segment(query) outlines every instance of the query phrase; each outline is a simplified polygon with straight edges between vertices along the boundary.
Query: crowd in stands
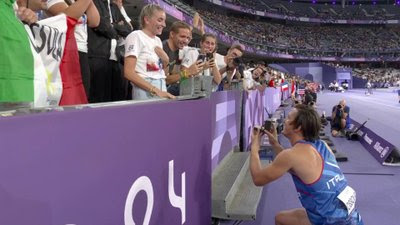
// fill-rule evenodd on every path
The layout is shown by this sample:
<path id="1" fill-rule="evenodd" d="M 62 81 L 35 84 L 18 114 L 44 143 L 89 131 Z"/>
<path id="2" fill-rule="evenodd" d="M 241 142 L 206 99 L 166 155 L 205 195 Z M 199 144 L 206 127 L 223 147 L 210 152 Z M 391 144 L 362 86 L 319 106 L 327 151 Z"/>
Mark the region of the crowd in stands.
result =
<path id="1" fill-rule="evenodd" d="M 297 54 L 301 53 L 306 55 L 317 56 L 363 56 L 367 55 L 372 56 L 381 56 L 385 55 L 394 56 L 400 56 L 400 38 L 400 27 L 394 27 L 390 28 L 384 27 L 330 26 L 309 26 L 287 25 L 262 21 L 255 21 L 248 18 L 229 16 L 210 10 L 198 10 L 202 15 L 210 21 L 228 34 L 235 36 L 251 45 L 255 46 L 259 49 L 265 49 L 270 50 L 269 47 L 275 47 L 275 50 L 282 53 Z M 230 24 L 225 22 L 230 20 Z"/>
<path id="2" fill-rule="evenodd" d="M 365 5 L 353 4 L 349 1 L 347 6 L 343 8 L 341 5 L 341 1 L 336 1 L 335 4 L 328 4 L 324 5 L 320 4 L 302 3 L 297 3 L 288 1 L 276 0 L 223 0 L 226 2 L 253 10 L 255 15 L 255 11 L 263 11 L 273 13 L 282 14 L 286 16 L 317 18 L 327 20 L 335 20 L 339 19 L 354 20 L 388 20 L 398 18 L 400 11 L 400 7 L 397 5 L 381 5 L 377 6 L 373 5 Z"/>
<path id="3" fill-rule="evenodd" d="M 386 88 L 394 86 L 398 87 L 399 85 L 400 87 L 400 71 L 399 69 L 389 68 L 357 68 L 353 69 L 353 76 L 362 78 L 371 82 L 374 88 Z"/>
<path id="4" fill-rule="evenodd" d="M 166 27 L 166 14 L 160 6 L 153 4 L 144 6 L 139 17 L 140 29 L 134 31 L 129 17 L 126 14 L 121 1 L 115 0 L 109 5 L 100 0 L 84 0 L 76 1 L 50 0 L 46 2 L 38 0 L 31 0 L 29 4 L 24 0 L 10 0 L 4 9 L 7 13 L 0 16 L 13 22 L 12 26 L 4 27 L 6 31 L 0 38 L 0 45 L 4 51 L 0 56 L 2 63 L 0 67 L 1 86 L 0 99 L 0 110 L 22 107 L 46 106 L 46 104 L 35 105 L 38 93 L 46 92 L 48 99 L 54 91 L 53 78 L 59 70 L 61 74 L 61 99 L 52 102 L 48 101 L 48 105 L 63 105 L 106 102 L 131 99 L 142 100 L 157 98 L 175 98 L 179 93 L 179 83 L 196 76 L 212 76 L 212 91 L 230 89 L 231 81 L 243 79 L 245 69 L 251 73 L 258 71 L 257 76 L 244 78 L 252 81 L 254 85 L 248 89 L 271 87 L 279 88 L 284 81 L 284 75 L 264 65 L 247 65 L 254 68 L 246 67 L 239 58 L 243 55 L 243 47 L 239 44 L 233 44 L 225 55 L 217 53 L 217 38 L 212 34 L 204 32 L 204 22 L 198 13 L 194 15 L 193 24 L 189 25 L 180 21 L 175 21 L 169 29 L 169 38 L 163 41 L 158 37 Z M 52 21 L 61 19 L 62 35 L 71 36 L 74 32 L 76 39 L 67 39 L 64 44 L 61 40 L 59 46 L 53 46 L 51 42 L 41 38 L 52 38 Z M 8 37 L 15 27 L 19 30 L 19 38 L 13 44 L 24 46 L 23 51 L 24 58 L 13 57 L 11 64 L 9 54 L 15 54 L 15 47 Z M 50 64 L 58 63 L 54 71 L 48 71 L 49 62 L 41 55 L 32 59 L 36 55 L 53 50 L 58 47 L 60 52 L 57 62 L 52 58 Z M 192 30 L 198 30 L 202 35 L 199 43 L 192 43 Z M 64 102 L 66 92 L 75 96 L 74 101 Z M 33 83 L 43 81 L 47 84 L 37 87 Z M 42 77 L 35 77 L 38 66 Z M 189 43 L 198 47 L 200 48 L 189 47 Z M 22 22 L 32 25 L 25 27 Z M 61 54 L 62 50 L 69 54 Z M 53 16 L 58 19 L 48 19 Z M 41 35 L 34 35 L 38 31 Z M 16 77 L 21 78 L 15 82 Z M 39 11 L 41 16 L 37 16 Z"/>
<path id="5" fill-rule="evenodd" d="M 361 64 L 356 67 L 352 69 L 352 75 L 355 77 L 361 78 L 370 82 L 373 88 L 381 88 L 396 87 L 400 87 L 400 69 L 395 68 L 391 67 L 385 68 L 372 68 L 365 64 Z M 325 63 L 328 65 L 337 68 L 347 68 L 349 67 L 339 63 Z"/>
<path id="6" fill-rule="evenodd" d="M 391 37 L 400 33 L 399 29 L 363 28 L 356 27 L 350 28 L 307 27 L 300 28 L 251 20 L 247 18 L 230 17 L 210 11 L 201 11 L 195 14 L 191 25 L 178 21 L 169 26 L 169 38 L 163 41 L 158 37 L 166 27 L 166 15 L 163 9 L 157 5 L 152 4 L 144 7 L 139 17 L 140 29 L 134 30 L 130 20 L 125 11 L 121 0 L 115 0 L 109 5 L 101 0 L 82 0 L 78 1 L 50 0 L 46 2 L 35 0 L 29 2 L 25 0 L 9 1 L 2 17 L 13 22 L 0 37 L 0 45 L 4 50 L 0 56 L 3 60 L 0 69 L 0 76 L 2 80 L 0 96 L 0 109 L 7 109 L 7 103 L 20 102 L 25 107 L 30 105 L 38 95 L 37 91 L 46 92 L 50 95 L 54 88 L 50 83 L 54 74 L 48 70 L 45 59 L 39 63 L 35 59 L 34 64 L 28 56 L 38 54 L 40 50 L 52 51 L 53 47 L 50 41 L 45 42 L 41 40 L 37 43 L 35 38 L 51 37 L 52 33 L 46 34 L 42 33 L 45 28 L 35 29 L 41 35 L 34 35 L 35 26 L 52 27 L 45 18 L 64 14 L 76 21 L 64 26 L 76 26 L 74 44 L 64 44 L 76 49 L 67 49 L 68 55 L 75 55 L 78 61 L 60 66 L 62 81 L 62 91 L 61 99 L 56 100 L 56 105 L 91 103 L 125 100 L 143 100 L 155 98 L 175 98 L 179 93 L 179 83 L 196 76 L 212 76 L 212 91 L 226 90 L 232 88 L 231 83 L 243 79 L 246 90 L 269 87 L 279 88 L 284 84 L 293 84 L 297 87 L 305 86 L 303 81 L 293 75 L 279 72 L 260 63 L 244 65 L 239 58 L 245 53 L 241 44 L 233 44 L 225 55 L 217 53 L 218 40 L 215 35 L 204 32 L 204 21 L 212 20 L 229 35 L 235 36 L 264 48 L 273 45 L 283 49 L 326 50 L 350 50 L 370 46 L 369 50 L 377 50 L 398 47 L 398 39 Z M 39 89 L 29 84 L 31 94 L 19 93 L 21 87 L 39 80 L 33 74 L 32 67 L 46 67 L 41 71 L 47 71 L 46 84 Z M 14 28 L 18 28 L 20 39 L 13 44 L 25 44 L 22 54 L 26 57 L 12 59 L 6 54 L 15 53 L 8 36 Z M 198 31 L 201 35 L 200 43 L 192 43 L 192 31 Z M 366 33 L 372 34 L 365 39 L 355 38 L 355 34 Z M 81 96 L 73 101 L 66 101 L 65 93 L 75 96 Z M 385 76 L 379 79 L 391 81 L 400 75 L 396 73 L 391 77 Z M 378 40 L 387 36 L 384 45 Z M 35 24 L 42 18 L 43 24 Z M 14 77 L 23 77 L 16 82 Z M 25 27 L 21 22 L 32 25 Z M 72 62 L 63 58 L 62 62 Z M 22 72 L 18 69 L 27 67 Z"/>

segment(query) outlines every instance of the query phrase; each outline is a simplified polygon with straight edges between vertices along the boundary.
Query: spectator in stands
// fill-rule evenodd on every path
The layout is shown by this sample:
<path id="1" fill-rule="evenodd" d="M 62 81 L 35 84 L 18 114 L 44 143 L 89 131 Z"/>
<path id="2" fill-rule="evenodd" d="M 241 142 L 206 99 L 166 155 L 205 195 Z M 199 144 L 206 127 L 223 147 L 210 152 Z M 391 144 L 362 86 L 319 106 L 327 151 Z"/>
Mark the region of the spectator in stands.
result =
<path id="1" fill-rule="evenodd" d="M 81 72 L 82 80 L 88 100 L 89 100 L 90 90 L 90 82 L 91 78 L 90 71 L 88 55 L 88 44 L 87 40 L 88 38 L 87 27 L 94 28 L 98 26 L 100 22 L 100 16 L 98 11 L 96 7 L 93 2 L 90 2 L 86 9 L 84 13 L 79 19 L 77 24 L 75 27 L 75 36 L 77 44 L 78 49 L 80 66 Z M 53 13 L 60 13 L 64 11 L 63 9 L 67 9 L 65 4 L 60 4 L 59 9 L 57 12 L 53 10 Z M 74 0 L 65 0 L 65 2 L 70 8 L 76 1 Z"/>
<path id="2" fill-rule="evenodd" d="M 16 11 L 16 15 L 20 21 L 21 21 L 29 25 L 34 23 L 38 21 L 38 18 L 33 9 L 29 8 L 32 6 L 30 5 L 35 5 L 35 8 L 41 9 L 46 6 L 43 3 L 39 2 L 34 2 L 30 4 L 25 0 L 19 0 L 13 5 L 17 8 Z M 13 2 L 15 1 L 11 1 L 9 2 Z"/>
<path id="3" fill-rule="evenodd" d="M 93 10 L 92 7 L 96 7 L 93 4 L 92 0 L 81 0 L 74 2 L 69 1 L 70 5 L 69 7 L 66 2 L 63 0 L 47 0 L 47 8 L 46 12 L 48 16 L 54 16 L 63 13 L 70 17 L 74 18 L 78 20 L 83 16 L 88 9 Z M 97 21 L 93 20 L 93 24 Z"/>
<path id="4" fill-rule="evenodd" d="M 234 59 L 236 59 L 242 57 L 243 53 L 243 49 L 241 45 L 239 44 L 233 44 L 229 49 L 226 55 L 224 56 L 220 54 L 216 53 L 216 60 L 217 66 L 221 75 L 223 80 L 226 76 L 229 82 L 236 75 L 240 75 L 235 72 L 239 72 L 236 70 L 240 63 L 240 61 Z"/>
<path id="5" fill-rule="evenodd" d="M 193 17 L 193 27 L 191 27 L 191 31 L 193 32 L 197 29 L 199 32 L 199 33 L 201 36 L 205 34 L 205 29 L 204 22 L 203 18 L 201 18 L 198 12 L 196 12 Z"/>
<path id="6" fill-rule="evenodd" d="M 200 49 L 190 48 L 185 54 L 182 63 L 183 70 L 186 71 L 190 66 L 199 61 L 205 62 L 204 63 L 203 71 L 196 75 L 211 76 L 213 77 L 212 91 L 216 91 L 221 81 L 221 76 L 219 71 L 216 65 L 215 59 L 215 55 L 217 44 L 217 40 L 215 35 L 209 33 L 205 33 L 202 37 L 200 41 Z"/>
<path id="7" fill-rule="evenodd" d="M 121 13 L 125 20 L 129 25 L 131 28 L 132 31 L 133 29 L 132 20 L 130 18 L 127 14 L 123 5 L 123 1 L 121 0 L 113 0 L 113 1 L 118 7 Z"/>
<path id="8" fill-rule="evenodd" d="M 126 97 L 126 88 L 124 85 L 122 74 L 120 69 L 119 60 L 121 56 L 119 53 L 117 42 L 120 36 L 125 37 L 131 32 L 131 28 L 122 15 L 117 5 L 110 0 L 105 1 L 101 0 L 93 0 L 100 14 L 100 24 L 95 28 L 88 29 L 88 54 L 89 58 L 90 72 L 93 76 L 91 80 L 90 90 L 90 94 L 89 98 L 91 103 L 124 100 Z"/>
<path id="9" fill-rule="evenodd" d="M 349 114 L 350 110 L 349 106 L 346 106 L 346 102 L 343 98 L 339 103 L 340 104 L 336 105 L 332 108 L 331 127 L 332 136 L 336 137 L 339 136 L 344 136 L 345 134 L 345 130 L 348 126 L 350 123 L 350 119 Z"/>
<path id="10" fill-rule="evenodd" d="M 291 174 L 301 203 L 304 208 L 300 208 L 289 210 L 279 212 L 275 217 L 275 224 L 280 225 L 317 224 L 346 224 L 363 225 L 363 222 L 356 208 L 355 198 L 356 194 L 354 190 L 350 187 L 339 166 L 332 151 L 326 143 L 319 139 L 320 122 L 320 118 L 318 114 L 313 108 L 303 105 L 296 105 L 294 109 L 289 113 L 284 125 L 283 133 L 289 140 L 292 146 L 290 149 L 285 149 L 278 143 L 277 133 L 275 128 L 269 131 L 262 130 L 255 128 L 253 132 L 252 138 L 250 158 L 250 171 L 255 185 L 260 186 L 267 184 L 281 177 L 287 172 Z M 276 154 L 275 160 L 267 166 L 262 168 L 259 155 L 261 136 L 263 133 L 267 134 L 269 142 L 273 148 Z"/>
<path id="11" fill-rule="evenodd" d="M 273 75 L 269 78 L 271 79 L 268 81 L 268 87 L 274 87 L 275 89 L 276 85 L 275 80 L 275 75 Z"/>
<path id="12" fill-rule="evenodd" d="M 113 2 L 117 7 L 118 8 L 114 7 L 112 9 L 112 14 L 122 16 L 121 19 L 122 19 L 120 23 L 125 29 L 126 35 L 119 35 L 119 40 L 118 38 L 117 43 L 118 47 L 116 48 L 118 52 L 117 53 L 118 56 L 119 68 L 121 72 L 121 78 L 122 76 L 120 95 L 126 97 L 123 99 L 131 100 L 132 98 L 132 87 L 130 83 L 124 78 L 123 69 L 124 64 L 125 46 L 125 39 L 128 34 L 133 31 L 133 28 L 132 21 L 125 11 L 122 0 L 113 0 Z M 114 91 L 118 92 L 118 89 Z"/>
<path id="13" fill-rule="evenodd" d="M 55 16 L 63 13 L 70 17 L 74 18 L 78 20 L 78 22 L 75 27 L 75 36 L 77 43 L 80 65 L 82 80 L 84 88 L 85 88 L 86 96 L 89 97 L 90 89 L 90 72 L 87 53 L 88 52 L 87 41 L 87 26 L 92 27 L 98 27 L 100 18 L 96 7 L 92 1 L 93 0 L 82 0 L 78 1 L 70 0 L 49 0 L 45 1 L 33 0 L 29 1 L 23 0 L 18 0 L 19 4 L 24 5 L 28 3 L 30 8 L 36 12 L 40 12 L 40 10 L 44 10 L 46 14 L 43 14 L 43 17 Z"/>
<path id="14" fill-rule="evenodd" d="M 167 40 L 163 41 L 163 49 L 169 57 L 169 61 L 166 80 L 167 88 L 168 92 L 175 96 L 179 96 L 179 84 L 181 79 L 185 79 L 195 75 L 202 71 L 204 64 L 203 62 L 195 62 L 185 71 L 181 69 L 181 63 L 184 52 L 191 48 L 187 47 L 191 38 L 191 29 L 189 25 L 181 21 L 175 21 L 170 28 L 169 37 Z"/>
<path id="15" fill-rule="evenodd" d="M 40 19 L 39 12 L 42 10 L 46 10 L 47 8 L 47 1 L 35 0 L 29 0 L 31 1 L 23 0 L 16 0 L 18 7 L 28 8 L 34 12 L 36 13 L 37 20 L 43 19 L 41 17 Z"/>
<path id="16" fill-rule="evenodd" d="M 263 77 L 264 71 L 261 66 L 258 66 L 255 68 L 244 71 L 243 86 L 244 90 L 250 91 L 248 90 L 254 90 L 261 85 L 258 81 L 262 75 Z"/>
<path id="17" fill-rule="evenodd" d="M 296 79 L 294 76 L 293 80 L 292 78 L 290 82 L 289 82 L 291 86 L 291 99 L 294 100 L 297 96 L 296 88 L 297 89 L 296 83 Z"/>
<path id="18" fill-rule="evenodd" d="M 166 14 L 160 6 L 154 4 L 150 4 L 143 7 L 140 16 L 141 30 L 137 30 L 131 33 L 126 39 L 124 73 L 126 78 L 133 83 L 132 93 L 132 100 L 143 100 L 155 98 L 174 98 L 174 96 L 168 93 L 166 88 L 164 68 L 167 68 L 169 60 L 168 55 L 162 50 L 162 43 L 160 39 L 157 35 L 161 35 L 162 31 L 165 27 Z"/>
<path id="19" fill-rule="evenodd" d="M 318 26 L 302 26 L 301 29 L 297 26 L 274 23 L 262 21 L 257 21 L 244 17 L 227 16 L 212 10 L 198 10 L 203 16 L 209 20 L 210 25 L 222 30 L 228 35 L 237 37 L 256 49 L 288 54 L 313 56 L 358 57 L 362 56 L 367 57 L 377 57 L 396 54 L 396 50 L 399 45 L 399 40 L 393 37 L 393 33 L 400 34 L 399 30 L 395 28 L 361 27 L 347 26 L 334 27 Z M 366 32 L 375 34 L 372 36 L 365 37 Z M 231 21 L 229 24 L 224 21 Z"/>

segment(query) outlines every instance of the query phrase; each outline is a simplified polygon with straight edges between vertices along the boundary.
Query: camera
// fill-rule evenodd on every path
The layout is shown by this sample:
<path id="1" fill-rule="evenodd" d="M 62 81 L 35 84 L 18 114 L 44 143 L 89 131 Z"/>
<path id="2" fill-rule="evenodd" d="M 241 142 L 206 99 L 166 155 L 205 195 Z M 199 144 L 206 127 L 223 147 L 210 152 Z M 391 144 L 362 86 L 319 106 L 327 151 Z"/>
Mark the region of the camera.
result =
<path id="1" fill-rule="evenodd" d="M 337 105 L 337 108 L 340 109 L 342 108 L 342 105 L 338 104 L 340 105 Z"/>
<path id="2" fill-rule="evenodd" d="M 274 121 L 270 120 L 267 120 L 264 122 L 263 129 L 269 132 L 273 131 L 272 130 Z"/>
<path id="3" fill-rule="evenodd" d="M 239 65 L 243 64 L 243 60 L 242 59 L 237 57 L 238 58 L 234 58 L 233 61 L 234 66 L 241 66 Z"/>

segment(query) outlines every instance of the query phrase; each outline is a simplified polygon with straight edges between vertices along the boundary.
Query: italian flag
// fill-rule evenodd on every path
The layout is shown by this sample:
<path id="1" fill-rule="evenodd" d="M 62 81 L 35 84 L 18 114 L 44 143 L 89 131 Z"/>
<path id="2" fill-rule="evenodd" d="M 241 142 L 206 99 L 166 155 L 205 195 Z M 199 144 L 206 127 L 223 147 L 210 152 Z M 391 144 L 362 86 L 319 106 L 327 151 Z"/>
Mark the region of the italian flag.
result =
<path id="1" fill-rule="evenodd" d="M 0 74 L 0 102 L 33 102 L 34 107 L 42 107 L 52 105 L 63 105 L 86 104 L 87 100 L 82 81 L 79 63 L 79 57 L 76 42 L 74 35 L 74 28 L 77 21 L 64 15 L 57 16 L 48 18 L 30 26 L 24 25 L 15 19 L 15 15 L 13 10 L 6 10 L 2 10 L 0 4 L 0 26 L 5 32 L 8 38 L 0 38 Z M 4 35 L 0 32 L 0 37 Z M 6 15 L 2 12 L 6 11 Z"/>

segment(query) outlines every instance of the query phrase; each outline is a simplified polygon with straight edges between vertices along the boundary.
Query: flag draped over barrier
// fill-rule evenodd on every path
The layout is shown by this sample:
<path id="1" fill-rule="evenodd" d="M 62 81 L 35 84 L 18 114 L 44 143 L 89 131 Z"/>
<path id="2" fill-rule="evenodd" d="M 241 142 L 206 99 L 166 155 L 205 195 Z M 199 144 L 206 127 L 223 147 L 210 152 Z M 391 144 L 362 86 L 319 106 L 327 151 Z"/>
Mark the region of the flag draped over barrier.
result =
<path id="1" fill-rule="evenodd" d="M 42 73 L 38 74 L 38 71 L 42 71 L 40 63 L 36 63 L 35 57 L 35 78 L 38 77 L 38 83 L 42 83 L 44 79 L 45 85 L 48 96 L 48 104 L 53 105 L 62 105 L 83 104 L 87 103 L 87 100 L 82 81 L 79 63 L 79 57 L 76 42 L 74 35 L 74 28 L 77 21 L 64 15 L 57 16 L 48 18 L 30 26 L 25 26 L 30 38 L 32 46 L 32 55 L 39 54 L 41 58 L 36 60 L 42 60 L 46 75 L 45 78 L 40 77 Z M 39 92 L 43 91 L 42 85 L 35 83 L 35 92 L 37 88 Z M 40 105 L 35 102 L 35 106 Z"/>
<path id="2" fill-rule="evenodd" d="M 0 36 L 0 102 L 32 102 L 34 107 L 42 107 L 50 105 L 64 105 L 83 104 L 87 103 L 87 99 L 82 82 L 76 41 L 74 34 L 74 28 L 77 21 L 64 15 L 60 15 L 39 21 L 34 24 L 24 26 L 16 17 L 12 5 L 12 0 L 0 1 L 0 25 L 1 29 Z"/>
<path id="3" fill-rule="evenodd" d="M 12 6 L 13 0 L 0 1 L 0 80 L 0 102 L 34 102 L 34 88 L 33 83 L 34 77 L 32 72 L 34 67 L 33 57 L 30 53 L 29 41 L 21 23 L 15 18 L 15 14 Z M 25 62 L 22 66 L 20 62 Z"/>

